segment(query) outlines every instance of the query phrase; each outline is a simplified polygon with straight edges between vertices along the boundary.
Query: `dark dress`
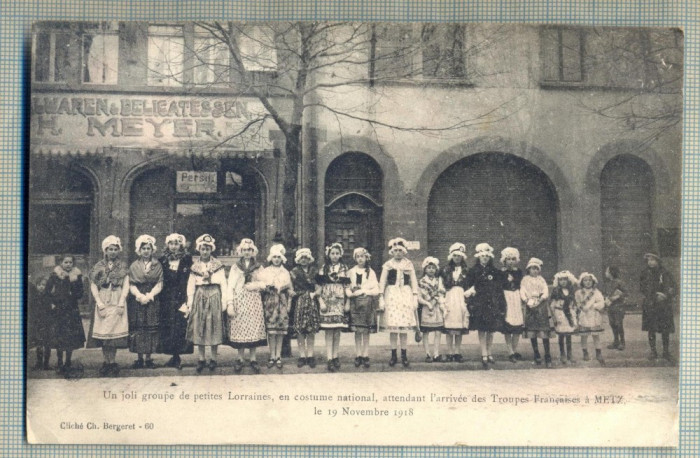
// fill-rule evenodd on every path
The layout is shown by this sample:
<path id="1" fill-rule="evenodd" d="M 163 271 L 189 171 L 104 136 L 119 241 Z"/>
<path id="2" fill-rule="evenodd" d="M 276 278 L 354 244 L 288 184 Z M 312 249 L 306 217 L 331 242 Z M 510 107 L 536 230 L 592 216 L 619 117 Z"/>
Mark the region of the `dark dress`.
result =
<path id="1" fill-rule="evenodd" d="M 78 305 L 78 301 L 83 295 L 84 288 L 82 275 L 73 276 L 72 282 L 68 275 L 60 279 L 55 270 L 48 279 L 45 290 L 47 302 L 56 307 L 48 314 L 51 319 L 49 336 L 49 346 L 60 351 L 72 351 L 83 347 L 86 340 Z"/>
<path id="2" fill-rule="evenodd" d="M 310 296 L 315 291 L 316 285 L 315 279 L 318 272 L 316 268 L 309 266 L 307 272 L 300 266 L 296 266 L 290 272 L 293 288 L 295 295 L 292 301 L 292 311 L 290 314 L 290 325 L 293 329 L 295 335 L 305 335 L 316 334 L 320 329 L 320 319 L 319 306 L 315 299 Z"/>
<path id="3" fill-rule="evenodd" d="M 129 348 L 132 353 L 140 353 L 151 354 L 158 352 L 159 334 L 160 302 L 160 294 L 146 304 L 139 303 L 134 295 L 130 294 L 127 299 L 129 330 Z M 149 294 L 157 284 L 163 281 L 163 272 L 161 264 L 155 258 L 150 263 L 149 268 L 145 271 L 143 261 L 139 259 L 132 263 L 129 272 L 130 287 L 136 287 L 141 294 Z"/>
<path id="4" fill-rule="evenodd" d="M 193 344 L 186 340 L 187 320 L 184 315 L 179 309 L 187 302 L 187 284 L 192 264 L 192 258 L 188 253 L 180 259 L 177 270 L 171 270 L 168 256 L 161 257 L 160 261 L 163 272 L 163 289 L 159 296 L 160 302 L 159 343 L 159 352 L 170 355 L 193 354 Z"/>
<path id="5" fill-rule="evenodd" d="M 654 268 L 647 267 L 642 273 L 640 283 L 641 292 L 644 294 L 642 321 L 642 330 L 657 333 L 675 333 L 675 328 L 673 314 L 673 302 L 676 290 L 676 285 L 671 275 L 661 265 Z M 659 300 L 655 295 L 660 292 L 667 296 L 664 300 Z"/>
<path id="6" fill-rule="evenodd" d="M 470 313 L 470 330 L 497 332 L 502 330 L 506 311 L 506 304 L 503 287 L 504 281 L 503 272 L 495 267 L 491 260 L 487 265 L 483 266 L 479 262 L 467 271 L 466 284 L 467 288 L 474 287 L 476 294 L 468 299 L 468 309 Z"/>

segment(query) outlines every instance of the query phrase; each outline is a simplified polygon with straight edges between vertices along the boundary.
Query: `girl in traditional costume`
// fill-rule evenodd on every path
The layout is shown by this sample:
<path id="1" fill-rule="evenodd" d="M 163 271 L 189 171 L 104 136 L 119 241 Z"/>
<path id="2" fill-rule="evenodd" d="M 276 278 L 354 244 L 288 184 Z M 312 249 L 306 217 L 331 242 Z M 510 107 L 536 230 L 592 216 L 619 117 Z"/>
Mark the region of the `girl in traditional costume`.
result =
<path id="1" fill-rule="evenodd" d="M 87 347 L 102 346 L 104 362 L 99 372 L 103 376 L 117 376 L 119 372 L 119 367 L 115 360 L 117 349 L 128 347 L 129 325 L 126 300 L 129 292 L 129 279 L 127 266 L 119 258 L 119 254 L 122 250 L 121 240 L 114 235 L 110 235 L 102 241 L 103 259 L 96 263 L 91 270 L 89 276 L 91 284 L 90 289 L 95 302 L 95 307 L 92 319 L 90 337 Z"/>

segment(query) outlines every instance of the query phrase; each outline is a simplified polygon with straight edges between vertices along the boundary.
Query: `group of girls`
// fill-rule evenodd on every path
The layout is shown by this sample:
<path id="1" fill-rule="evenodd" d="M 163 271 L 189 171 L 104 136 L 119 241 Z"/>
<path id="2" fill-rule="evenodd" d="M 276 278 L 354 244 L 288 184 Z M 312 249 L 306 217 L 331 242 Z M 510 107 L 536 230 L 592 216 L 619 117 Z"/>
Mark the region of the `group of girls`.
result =
<path id="1" fill-rule="evenodd" d="M 557 333 L 559 340 L 560 356 L 562 364 L 574 362 L 571 352 L 571 335 L 580 334 L 584 360 L 590 360 L 587 347 L 588 335 L 593 336 L 597 360 L 604 364 L 599 336 L 602 331 L 602 315 L 606 301 L 596 286 L 598 282 L 595 276 L 586 272 L 582 273 L 578 280 L 568 270 L 555 274 L 552 291 L 541 274 L 543 262 L 537 258 L 531 258 L 526 265 L 525 273 L 516 266 L 519 262 L 519 250 L 510 246 L 501 251 L 502 270 L 493 265 L 494 253 L 489 244 L 477 244 L 475 256 L 478 260 L 462 279 L 457 273 L 467 268 L 465 246 L 458 243 L 451 246 L 447 266 L 443 275 L 445 290 L 445 304 L 444 331 L 447 335 L 449 351 L 446 361 L 461 361 L 461 356 L 451 354 L 454 347 L 459 352 L 460 334 L 453 346 L 451 334 L 458 332 L 463 334 L 476 329 L 479 333 L 483 368 L 487 369 L 495 362 L 491 353 L 494 332 L 503 332 L 510 362 L 515 362 L 523 358 L 516 350 L 521 336 L 529 338 L 532 346 L 535 364 L 542 365 L 542 360 L 538 340 L 542 341 L 545 367 L 552 367 L 552 359 L 550 351 L 550 339 Z M 467 318 L 459 331 L 454 329 L 454 321 L 448 318 L 455 313 L 447 305 L 451 291 L 456 291 L 466 299 L 466 304 L 454 293 L 453 310 L 459 310 Z M 615 294 L 611 301 L 623 301 L 624 289 L 618 280 Z M 431 356 L 426 346 L 427 360 L 438 361 L 443 360 L 438 352 L 439 344 L 434 344 L 435 351 Z M 432 272 L 426 271 L 425 276 L 433 276 Z"/>
<path id="2" fill-rule="evenodd" d="M 603 330 L 603 313 L 608 312 L 614 340 L 607 348 L 624 351 L 625 341 L 623 325 L 626 291 L 618 268 L 611 266 L 606 269 L 604 288 L 600 291 L 597 276 L 585 271 L 577 278 L 567 270 L 555 274 L 551 290 L 541 273 L 543 263 L 540 259 L 530 258 L 523 273 L 517 266 L 519 262 L 519 251 L 511 246 L 501 251 L 502 270 L 493 266 L 493 248 L 484 242 L 476 246 L 476 263 L 469 269 L 466 263 L 467 256 L 464 244 L 456 243 L 450 247 L 446 267 L 440 272 L 439 260 L 431 256 L 422 262 L 423 276 L 419 282 L 420 291 L 419 306 L 420 334 L 415 335 L 417 340 L 423 339 L 427 362 L 448 361 L 462 362 L 460 350 L 462 336 L 472 330 L 478 331 L 484 370 L 495 362 L 491 354 L 494 331 L 503 332 L 511 363 L 521 360 L 522 356 L 516 351 L 521 336 L 529 338 L 532 346 L 535 364 L 542 365 L 542 360 L 538 340 L 542 341 L 545 367 L 552 367 L 550 339 L 557 335 L 562 365 L 575 363 L 572 351 L 572 335 L 580 335 L 583 361 L 591 360 L 587 341 L 592 338 L 597 361 L 605 366 L 600 337 Z M 656 345 L 656 333 L 662 333 L 664 359 L 672 360 L 669 349 L 669 334 L 674 332 L 673 311 L 670 302 L 675 293 L 675 285 L 669 273 L 660 266 L 660 256 L 648 252 L 645 256 L 648 265 L 640 278 L 645 299 L 643 307 L 643 329 L 648 331 L 651 350 L 650 360 L 657 358 Z M 446 334 L 448 354 L 443 357 L 440 353 L 440 334 Z"/>
<path id="3" fill-rule="evenodd" d="M 218 345 L 227 344 L 238 351 L 232 368 L 237 373 L 248 365 L 255 374 L 261 371 L 255 355 L 258 347 L 269 345 L 268 367 L 282 369 L 282 340 L 288 334 L 296 337 L 299 350 L 298 367 L 316 367 L 315 335 L 324 330 L 327 371 L 334 372 L 341 368 L 338 350 L 342 331 L 355 332 L 355 367 L 371 367 L 368 353 L 370 334 L 381 330 L 389 333 L 391 355 L 387 364 L 410 366 L 407 351 L 408 333 L 415 332 L 417 341 L 423 340 L 427 362 L 462 362 L 461 336 L 477 330 L 484 370 L 496 363 L 491 352 L 495 332 L 503 333 L 511 362 L 523 359 L 517 351 L 520 335 L 530 339 L 536 365 L 543 364 L 537 339 L 542 341 L 545 367 L 552 367 L 550 339 L 557 334 L 562 365 L 573 363 L 572 335 L 580 335 L 584 360 L 589 360 L 588 339 L 592 335 L 597 360 L 604 366 L 600 337 L 603 311 L 608 311 L 615 341 L 607 348 L 625 350 L 623 325 L 625 289 L 614 266 L 607 269 L 604 292 L 599 291 L 597 277 L 584 271 L 577 279 L 569 270 L 556 273 L 551 289 L 541 275 L 542 261 L 531 257 L 524 272 L 518 268 L 519 251 L 511 246 L 501 251 L 501 269 L 494 265 L 494 250 L 487 242 L 476 245 L 474 265 L 468 266 L 466 245 L 457 242 L 450 247 L 444 269 L 437 258 L 427 257 L 422 263 L 422 278 L 418 279 L 404 238 L 389 241 L 389 260 L 384 263 L 379 278 L 369 264 L 372 256 L 364 247 L 353 250 L 354 267 L 349 268 L 342 261 L 344 250 L 339 242 L 325 248 L 325 261 L 318 270 L 308 247 L 296 250 L 293 269 L 287 270 L 284 245 L 272 245 L 265 266 L 259 262 L 254 240 L 243 238 L 236 249 L 237 260 L 227 277 L 222 263 L 211 254 L 216 250 L 215 239 L 207 233 L 196 239 L 197 261 L 187 252 L 185 236 L 170 233 L 162 257 L 156 258 L 156 239 L 144 233 L 135 240 L 137 259 L 129 267 L 120 259 L 121 239 L 112 235 L 102 241 L 103 258 L 89 271 L 89 284 L 95 304 L 88 339 L 88 347 L 102 347 L 104 362 L 99 372 L 102 376 L 118 376 L 117 349 L 126 348 L 138 356 L 131 368 L 155 368 L 153 353 L 171 354 L 166 366 L 180 369 L 182 354 L 198 353 L 197 373 L 216 370 Z M 31 309 L 43 319 L 32 319 L 30 339 L 37 348 L 37 369 L 48 369 L 50 349 L 57 349 L 59 372 L 70 371 L 72 353 L 86 342 L 77 302 L 83 295 L 82 275 L 71 255 L 62 256 L 48 280 L 29 292 L 37 306 Z M 656 254 L 646 254 L 647 266 L 642 275 L 643 307 L 643 329 L 648 331 L 652 358 L 656 358 L 655 333 L 662 333 L 664 358 L 670 359 L 669 334 L 674 332 L 670 302 L 676 286 Z M 447 355 L 440 354 L 441 335 L 446 335 Z"/>

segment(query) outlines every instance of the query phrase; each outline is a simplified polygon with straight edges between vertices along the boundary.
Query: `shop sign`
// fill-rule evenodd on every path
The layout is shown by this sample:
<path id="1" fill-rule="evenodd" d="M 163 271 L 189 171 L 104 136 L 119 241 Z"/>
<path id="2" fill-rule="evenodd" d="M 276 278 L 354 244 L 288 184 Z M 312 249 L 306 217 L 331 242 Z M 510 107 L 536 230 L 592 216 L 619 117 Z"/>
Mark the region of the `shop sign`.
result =
<path id="1" fill-rule="evenodd" d="M 420 250 L 420 241 L 407 241 L 406 246 L 408 250 Z"/>
<path id="2" fill-rule="evenodd" d="M 77 93 L 70 96 L 55 94 L 35 95 L 31 101 L 31 145 L 36 146 L 58 146 L 91 149 L 108 147 L 169 148 L 214 150 L 218 148 L 237 151 L 271 151 L 270 129 L 274 124 L 269 118 L 269 113 L 257 99 L 249 98 L 203 97 L 175 97 L 162 95 L 154 97 L 137 97 L 122 95 L 111 95 L 97 96 Z"/>
<path id="3" fill-rule="evenodd" d="M 178 193 L 217 193 L 217 172 L 188 171 L 177 171 L 176 189 Z"/>

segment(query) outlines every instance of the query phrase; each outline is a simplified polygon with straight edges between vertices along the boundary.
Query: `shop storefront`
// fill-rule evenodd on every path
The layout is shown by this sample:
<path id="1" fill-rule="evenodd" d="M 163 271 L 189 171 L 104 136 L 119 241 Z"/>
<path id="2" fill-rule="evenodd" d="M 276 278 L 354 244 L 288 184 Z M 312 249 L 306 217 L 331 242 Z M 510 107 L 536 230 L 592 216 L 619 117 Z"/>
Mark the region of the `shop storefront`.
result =
<path id="1" fill-rule="evenodd" d="M 165 237 L 172 232 L 183 233 L 191 244 L 202 233 L 211 233 L 217 240 L 217 255 L 228 264 L 232 263 L 235 248 L 240 238 L 254 238 L 263 252 L 278 229 L 276 204 L 279 200 L 279 147 L 271 139 L 274 124 L 265 118 L 265 111 L 255 99 L 211 97 L 148 97 L 117 94 L 77 94 L 43 93 L 35 91 L 32 100 L 29 196 L 29 234 L 30 272 L 46 270 L 53 265 L 53 256 L 62 253 L 78 254 L 85 268 L 100 258 L 99 240 L 112 233 L 122 238 L 127 258 L 134 258 L 132 243 L 141 233 L 153 234 L 162 250 Z"/>

